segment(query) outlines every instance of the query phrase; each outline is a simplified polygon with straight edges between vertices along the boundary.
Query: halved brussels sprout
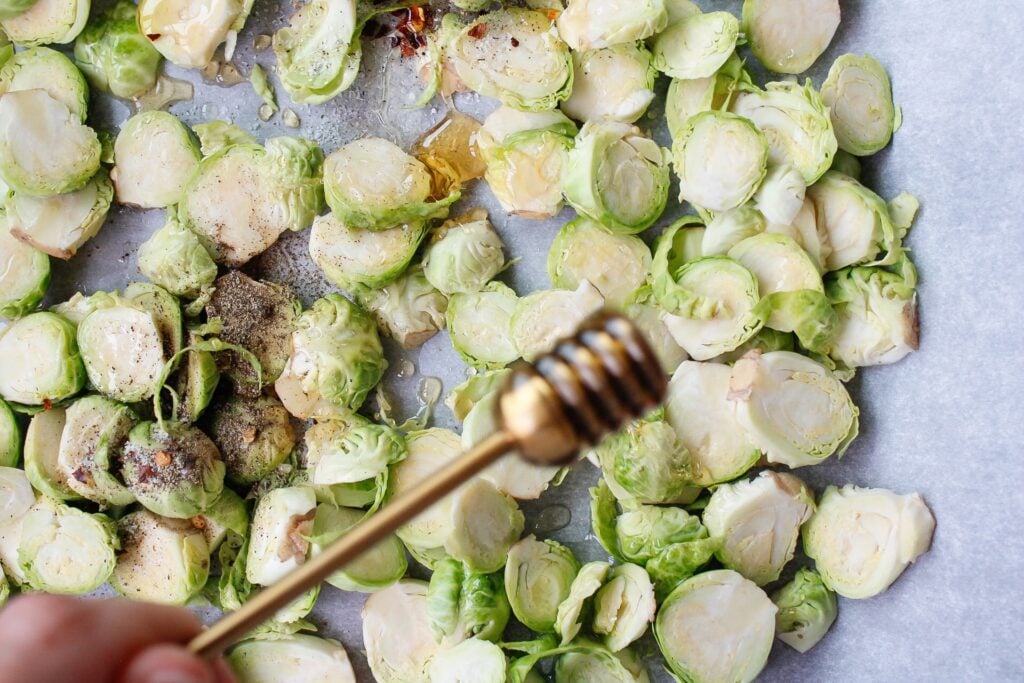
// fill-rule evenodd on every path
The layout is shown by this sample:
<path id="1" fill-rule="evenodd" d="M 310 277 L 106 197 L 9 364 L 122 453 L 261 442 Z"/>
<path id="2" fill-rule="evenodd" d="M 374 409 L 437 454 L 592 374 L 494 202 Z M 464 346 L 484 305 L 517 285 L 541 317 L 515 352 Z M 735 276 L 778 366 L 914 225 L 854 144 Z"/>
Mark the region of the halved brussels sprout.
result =
<path id="1" fill-rule="evenodd" d="M 899 113 L 893 102 L 889 78 L 883 66 L 875 59 L 868 55 L 843 54 L 834 62 L 821 89 L 822 99 L 829 108 L 839 147 L 845 151 L 858 156 L 866 156 L 876 153 L 888 144 L 898 123 Z"/>
<path id="2" fill-rule="evenodd" d="M 32 89 L 6 92 L 0 98 L 0 176 L 15 191 L 33 196 L 48 197 L 73 191 L 83 187 L 96 173 L 100 165 L 100 144 L 96 133 L 82 122 L 64 103 L 51 96 L 46 90 Z"/>
<path id="3" fill-rule="evenodd" d="M 81 246 L 99 232 L 106 218 L 113 195 L 113 187 L 105 171 L 101 170 L 84 186 L 77 190 L 55 196 L 37 197 L 28 193 L 16 192 L 6 203 L 8 227 L 15 237 L 49 255 L 66 260 L 72 258 Z"/>
<path id="4" fill-rule="evenodd" d="M 267 396 L 251 399 L 242 396 L 234 395 L 215 405 L 209 427 L 209 435 L 218 448 L 225 465 L 228 480 L 235 484 L 244 485 L 252 484 L 266 477 L 286 459 L 296 444 L 296 437 L 289 414 L 279 400 Z"/>
<path id="5" fill-rule="evenodd" d="M 373 317 L 381 331 L 394 339 L 406 349 L 419 347 L 445 327 L 445 315 L 449 305 L 449 300 L 428 281 L 421 265 L 416 263 L 394 282 L 380 289 L 357 288 L 355 293 L 359 302 Z"/>
<path id="6" fill-rule="evenodd" d="M 758 585 L 764 585 L 778 579 L 784 567 L 794 554 L 801 525 L 810 518 L 814 510 L 813 494 L 800 479 L 790 474 L 764 471 L 754 479 L 724 484 L 715 489 L 703 513 L 703 520 L 712 537 L 722 541 L 716 555 L 725 567 L 737 571 Z"/>
<path id="7" fill-rule="evenodd" d="M 655 617 L 657 609 L 654 587 L 646 570 L 636 564 L 624 563 L 613 567 L 609 572 L 603 585 L 594 596 L 594 614 L 592 627 L 595 634 L 604 635 L 603 644 L 612 652 L 618 652 L 641 637 Z"/>
<path id="8" fill-rule="evenodd" d="M 731 13 L 719 11 L 706 13 L 697 13 L 672 24 L 655 38 L 652 45 L 655 68 L 675 79 L 698 79 L 713 76 L 734 53 L 739 35 L 739 22 Z"/>
<path id="9" fill-rule="evenodd" d="M 367 11 L 363 4 L 352 0 L 330 1 L 316 0 L 302 6 L 291 17 L 289 26 L 280 29 L 273 35 L 273 49 L 278 61 L 278 72 L 282 84 L 295 102 L 302 104 L 321 104 L 333 98 L 351 86 L 357 75 L 361 59 L 360 28 L 368 17 L 360 17 L 357 13 Z"/>
<path id="10" fill-rule="evenodd" d="M 499 641 L 511 614 L 501 575 L 497 573 L 492 574 L 474 573 L 457 560 L 450 558 L 445 558 L 436 563 L 427 593 L 427 610 L 436 640 L 444 646 L 450 646 L 473 637 L 490 641 Z"/>
<path id="11" fill-rule="evenodd" d="M 129 118 L 122 126 L 114 146 L 114 166 L 110 175 L 115 185 L 118 202 L 144 208 L 166 207 L 179 202 L 187 185 L 200 164 L 201 155 L 191 133 L 174 115 L 164 111 L 146 111 Z"/>
<path id="12" fill-rule="evenodd" d="M 227 660 L 234 674 L 241 683 L 286 683 L 294 678 L 297 671 L 301 671 L 303 679 L 312 683 L 356 683 L 356 678 L 350 661 L 343 645 L 337 641 L 302 633 L 297 633 L 268 639 L 256 638 L 244 641 L 231 648 L 227 655 Z"/>
<path id="13" fill-rule="evenodd" d="M 599 647 L 588 648 L 581 647 L 560 656 L 555 665 L 555 683 L 650 683 L 646 668 L 633 651 L 626 649 L 613 653 Z M 581 646 L 588 641 L 581 639 L 578 642 Z"/>
<path id="14" fill-rule="evenodd" d="M 316 302 L 299 317 L 292 338 L 292 355 L 290 361 L 292 372 L 300 379 L 302 390 L 307 394 L 316 394 L 332 404 L 354 411 L 360 407 L 368 394 L 379 382 L 387 365 L 375 324 L 366 312 L 339 294 L 331 293 Z"/>
<path id="15" fill-rule="evenodd" d="M 26 10 L 0 22 L 0 27 L 15 44 L 26 47 L 48 44 L 66 44 L 72 42 L 85 27 L 91 6 L 90 0 L 35 0 Z"/>
<path id="16" fill-rule="evenodd" d="M 665 106 L 665 115 L 669 131 L 673 139 L 677 136 L 677 132 L 683 129 L 691 117 L 697 114 L 712 110 L 716 89 L 717 79 L 716 75 L 698 79 L 672 79 L 666 95 Z"/>
<path id="17" fill-rule="evenodd" d="M 768 142 L 768 159 L 774 165 L 789 164 L 798 170 L 808 186 L 818 180 L 830 167 L 838 146 L 828 109 L 820 96 L 808 79 L 803 86 L 795 82 L 776 82 L 766 84 L 764 91 L 749 87 L 738 93 L 732 101 L 730 109 L 733 113 L 748 119 L 764 133 Z"/>
<path id="18" fill-rule="evenodd" d="M 688 354 L 675 341 L 668 330 L 664 320 L 666 313 L 658 306 L 652 303 L 634 303 L 625 307 L 624 312 L 638 327 L 657 357 L 663 370 L 667 374 L 673 373 L 680 363 L 689 358 Z"/>
<path id="19" fill-rule="evenodd" d="M 409 265 L 427 232 L 427 223 L 418 221 L 399 225 L 386 229 L 372 231 L 348 226 L 338 219 L 334 213 L 315 218 L 309 237 L 310 256 L 331 282 L 340 287 L 351 289 L 361 286 L 377 288 L 390 284 L 399 278 Z"/>
<path id="20" fill-rule="evenodd" d="M 571 586 L 580 566 L 570 549 L 553 540 L 540 541 L 531 535 L 517 542 L 509 551 L 504 573 L 505 588 L 511 608 L 517 619 L 529 628 L 540 633 L 553 631 L 559 605 L 569 597 Z"/>
<path id="21" fill-rule="evenodd" d="M 652 63 L 652 54 L 641 43 L 627 43 L 585 52 L 573 52 L 574 82 L 571 95 L 562 105 L 562 110 L 573 119 L 587 121 L 607 120 L 633 123 L 645 113 L 655 96 L 654 87 L 658 72 Z"/>
<path id="22" fill-rule="evenodd" d="M 764 134 L 749 120 L 726 112 L 706 111 L 692 116 L 680 130 L 674 132 L 673 163 L 680 180 L 680 201 L 689 201 L 699 207 L 711 211 L 724 211 L 741 205 L 751 198 L 766 175 L 768 156 L 768 143 Z"/>
<path id="23" fill-rule="evenodd" d="M 0 68 L 0 93 L 37 89 L 45 90 L 51 97 L 65 105 L 69 111 L 84 123 L 86 118 L 89 95 L 88 85 L 81 72 L 64 54 L 46 47 L 34 47 L 16 53 Z"/>
<path id="24" fill-rule="evenodd" d="M 59 402 L 79 392 L 85 383 L 86 374 L 75 338 L 76 329 L 72 323 L 57 314 L 46 312 L 36 312 L 19 319 L 0 332 L 0 394 L 5 400 L 28 405 L 42 405 Z"/>
<path id="25" fill-rule="evenodd" d="M 767 68 L 778 73 L 799 74 L 809 69 L 830 43 L 840 23 L 840 4 L 838 0 L 745 0 L 743 7 L 743 31 L 750 42 L 752 51 Z"/>
<path id="26" fill-rule="evenodd" d="M 749 203 L 736 208 L 717 213 L 707 224 L 703 234 L 700 251 L 702 256 L 726 255 L 733 246 L 747 238 L 764 232 L 766 228 L 766 220 L 762 213 Z"/>
<path id="27" fill-rule="evenodd" d="M 526 111 L 540 111 L 553 109 L 568 97 L 573 87 L 573 65 L 569 48 L 552 28 L 550 20 L 545 12 L 516 8 L 509 8 L 486 14 L 461 30 L 445 48 L 445 55 L 464 84 L 480 94 L 498 99 L 505 105 Z"/>
<path id="28" fill-rule="evenodd" d="M 421 581 L 404 580 L 369 597 L 362 610 L 362 636 L 368 662 L 374 679 L 382 683 L 404 683 L 426 680 L 429 663 L 439 649 L 434 637 L 428 612 L 427 584 Z"/>
<path id="29" fill-rule="evenodd" d="M 504 268 L 503 242 L 488 220 L 484 210 L 475 210 L 464 216 L 446 223 L 433 235 L 423 257 L 424 274 L 434 287 L 447 296 L 460 292 L 478 292 Z"/>
<path id="30" fill-rule="evenodd" d="M 50 263 L 47 254 L 20 240 L 11 234 L 6 216 L 0 215 L 0 317 L 14 319 L 25 315 L 33 311 L 45 295 L 50 281 Z"/>
<path id="31" fill-rule="evenodd" d="M 27 512 L 32 508 L 36 500 L 36 495 L 25 472 L 14 467 L 0 466 L 0 529 L 4 529 L 22 519 Z"/>
<path id="32" fill-rule="evenodd" d="M 840 457 L 858 433 L 858 411 L 846 389 L 836 376 L 824 366 L 808 357 L 788 351 L 774 351 L 762 355 L 752 352 L 734 365 L 729 385 L 729 399 L 734 407 L 737 419 L 751 439 L 765 454 L 769 462 L 784 464 L 793 468 L 818 464 L 836 452 Z"/>
<path id="33" fill-rule="evenodd" d="M 157 379 L 161 376 L 167 357 L 165 353 L 165 340 L 155 315 L 141 307 L 119 298 L 87 315 L 77 329 L 77 340 L 91 385 L 105 395 L 123 402 L 141 401 L 153 395 Z"/>
<path id="34" fill-rule="evenodd" d="M 215 444 L 199 429 L 186 423 L 174 422 L 157 423 L 143 422 L 132 429 L 123 451 L 122 476 L 129 489 L 143 506 L 156 514 L 173 518 L 190 518 L 201 514 L 212 506 L 224 488 L 225 465 Z"/>
<path id="35" fill-rule="evenodd" d="M 622 429 L 603 439 L 594 449 L 607 483 L 616 498 L 656 504 L 691 502 L 698 494 L 693 485 L 689 453 L 672 427 L 664 419 L 662 412 L 634 421 Z"/>
<path id="36" fill-rule="evenodd" d="M 396 536 L 390 535 L 374 547 L 332 574 L 326 582 L 342 590 L 371 593 L 385 589 L 400 580 L 404 575 L 408 566 L 405 548 Z M 321 504 L 317 508 L 312 530 L 312 555 L 315 556 L 365 518 L 365 511 L 326 504 Z"/>
<path id="37" fill-rule="evenodd" d="M 640 232 L 649 227 L 661 216 L 667 203 L 670 180 L 670 153 L 635 127 L 624 123 L 590 121 L 585 124 L 576 139 L 575 147 L 570 151 L 562 180 L 565 200 L 579 212 L 617 233 L 632 234 Z"/>
<path id="38" fill-rule="evenodd" d="M 389 466 L 396 464 L 406 457 L 407 449 L 404 437 L 393 428 L 361 420 L 346 423 L 336 420 L 328 420 L 316 424 L 306 431 L 305 439 L 309 461 L 316 462 L 310 474 L 310 481 L 316 485 L 327 485 L 355 483 L 371 479 L 387 472 Z"/>
<path id="39" fill-rule="evenodd" d="M 186 352 L 184 365 L 180 369 L 175 388 L 181 400 L 177 416 L 183 422 L 195 423 L 208 407 L 219 384 L 220 374 L 213 352 L 191 348 Z M 190 347 L 200 341 L 200 336 L 194 331 L 188 331 L 188 340 Z"/>
<path id="40" fill-rule="evenodd" d="M 219 548 L 229 537 L 246 538 L 248 534 L 250 519 L 247 505 L 240 495 L 225 487 L 216 500 L 201 514 L 191 519 L 193 525 L 199 527 L 203 534 L 211 553 L 216 552 Z"/>
<path id="41" fill-rule="evenodd" d="M 618 234 L 582 216 L 564 225 L 554 239 L 548 252 L 547 267 L 549 278 L 553 286 L 562 289 L 575 290 L 584 279 L 594 285 L 604 298 L 606 305 L 619 309 L 635 301 L 645 286 L 652 259 L 650 250 L 642 240 L 632 235 Z"/>
<path id="42" fill-rule="evenodd" d="M 695 360 L 708 360 L 722 353 L 733 350 L 751 338 L 763 326 L 765 314 L 757 304 L 760 300 L 757 280 L 751 272 L 730 257 L 714 256 L 692 261 L 678 270 L 667 295 L 655 286 L 655 295 L 669 313 L 665 318 L 665 324 L 673 338 Z M 672 309 L 668 306 L 679 298 L 683 303 Z"/>
<path id="43" fill-rule="evenodd" d="M 24 471 L 32 486 L 41 493 L 55 500 L 63 501 L 76 500 L 82 497 L 69 486 L 70 473 L 63 468 L 59 460 L 60 445 L 66 420 L 65 408 L 53 407 L 49 410 L 43 411 L 32 417 L 25 435 L 24 452 Z"/>
<path id="44" fill-rule="evenodd" d="M 697 681 L 734 681 L 746 683 L 754 680 L 765 665 L 773 642 L 776 608 L 764 591 L 738 573 L 730 570 L 715 570 L 692 577 L 677 587 L 661 605 L 654 628 L 659 648 L 672 671 L 683 679 Z"/>
<path id="45" fill-rule="evenodd" d="M 788 164 L 770 166 L 766 176 L 754 197 L 754 203 L 757 209 L 769 222 L 785 225 L 791 225 L 804 207 L 807 186 L 800 172 Z"/>
<path id="46" fill-rule="evenodd" d="M 21 539 L 18 549 L 18 561 L 30 586 L 37 590 L 59 594 L 82 594 L 95 590 L 107 581 L 115 567 L 115 550 L 120 547 L 114 521 L 102 514 L 90 514 L 63 504 L 45 500 L 27 512 L 22 520 Z"/>
<path id="47" fill-rule="evenodd" d="M 793 239 L 804 250 L 814 263 L 819 273 L 824 273 L 826 269 L 826 262 L 830 255 L 832 250 L 825 227 L 819 223 L 817 216 L 817 210 L 810 196 L 806 196 L 800 209 L 789 224 L 784 224 L 769 222 L 766 231 L 772 233 L 783 234 Z"/>
<path id="48" fill-rule="evenodd" d="M 908 258 L 901 274 L 879 268 L 861 267 L 844 269 L 832 275 L 827 284 L 827 293 L 838 318 L 837 331 L 828 353 L 833 359 L 849 368 L 894 363 L 918 348 L 918 327 L 916 307 L 916 274 Z"/>
<path id="49" fill-rule="evenodd" d="M 582 628 L 585 608 L 591 606 L 590 601 L 603 585 L 612 566 L 606 562 L 596 561 L 584 564 L 577 573 L 571 584 L 568 597 L 559 605 L 554 626 L 556 634 L 560 636 L 563 648 L 576 638 Z"/>
<path id="50" fill-rule="evenodd" d="M 701 523 L 699 518 L 678 507 L 648 505 L 630 506 L 614 519 L 618 551 L 628 560 L 644 565 L 661 556 L 676 545 L 705 541 L 709 536 L 709 532 Z"/>
<path id="51" fill-rule="evenodd" d="M 841 596 L 854 599 L 872 597 L 886 590 L 912 562 L 929 549 L 935 525 L 933 514 L 919 494 L 900 495 L 885 489 L 862 488 L 849 485 L 840 488 L 829 486 L 819 500 L 817 511 L 808 523 L 804 536 L 804 551 L 813 560 L 825 584 Z"/>
<path id="52" fill-rule="evenodd" d="M 487 641 L 474 638 L 470 638 L 450 648 L 442 650 L 435 655 L 430 662 L 428 672 L 430 683 L 466 683 L 470 681 L 477 683 L 505 683 L 507 663 L 504 652 L 499 646 Z"/>
<path id="53" fill-rule="evenodd" d="M 119 98 L 135 98 L 148 92 L 156 85 L 160 62 L 162 57 L 139 28 L 136 5 L 128 0 L 120 0 L 92 18 L 75 41 L 74 54 L 76 63 L 95 88 L 108 92 Z"/>
<path id="54" fill-rule="evenodd" d="M 831 271 L 854 265 L 890 265 L 900 257 L 900 243 L 903 231 L 894 226 L 886 204 L 879 196 L 854 179 L 831 170 L 812 186 L 808 187 L 807 196 L 814 206 L 819 230 L 824 233 L 830 249 L 824 261 L 825 269 Z"/>
<path id="55" fill-rule="evenodd" d="M 562 208 L 562 176 L 577 128 L 567 117 L 558 110 L 539 112 L 524 112 L 502 105 L 486 118 L 477 136 L 478 149 L 486 164 L 485 177 L 488 185 L 504 209 L 510 214 L 537 219 L 552 217 Z"/>
<path id="56" fill-rule="evenodd" d="M 643 40 L 665 30 L 669 20 L 665 0 L 615 0 L 611 2 L 595 0 L 570 0 L 564 12 L 559 15 L 557 22 L 558 31 L 562 38 L 573 50 L 582 51 L 604 48 L 609 46 Z"/>
<path id="57" fill-rule="evenodd" d="M 469 365 L 479 368 L 495 368 L 504 366 L 519 358 L 519 353 L 511 336 L 511 320 L 516 310 L 519 299 L 513 290 L 501 282 L 491 282 L 478 292 L 454 294 L 448 302 L 446 320 L 453 347 Z"/>
<path id="58" fill-rule="evenodd" d="M 377 230 L 385 229 L 406 223 L 413 223 L 446 216 L 450 205 L 460 197 L 459 189 L 455 189 L 446 197 L 432 198 L 432 179 L 430 171 L 423 163 L 388 140 L 375 137 L 368 137 L 351 142 L 332 153 L 324 161 L 323 175 L 326 200 L 336 219 L 347 227 Z"/>
<path id="59" fill-rule="evenodd" d="M 792 580 L 772 594 L 772 599 L 778 608 L 776 616 L 776 637 L 780 640 L 801 653 L 806 653 L 823 638 L 837 617 L 837 602 L 835 594 L 825 585 L 820 575 L 814 570 L 807 568 L 800 568 Z"/>
<path id="60" fill-rule="evenodd" d="M 456 420 L 463 421 L 477 404 L 502 387 L 511 371 L 504 368 L 476 373 L 465 381 L 451 390 L 445 399 L 445 404 L 451 411 Z"/>
<path id="61" fill-rule="evenodd" d="M 670 381 L 666 405 L 666 418 L 690 453 L 693 481 L 701 487 L 735 479 L 752 467 L 760 457 L 760 452 L 753 444 L 736 418 L 729 401 L 731 369 L 723 364 L 686 361 L 681 364 Z"/>
<path id="62" fill-rule="evenodd" d="M 407 437 L 408 454 L 406 458 L 391 471 L 391 496 L 396 497 L 417 485 L 461 453 L 461 440 L 457 434 L 445 429 L 434 428 L 410 433 Z M 406 545 L 424 550 L 442 547 L 451 532 L 453 520 L 452 512 L 455 502 L 455 494 L 450 494 L 405 525 L 399 528 L 396 533 Z"/>
<path id="63" fill-rule="evenodd" d="M 203 0 L 196 2 L 189 0 L 140 0 L 138 8 L 138 24 L 141 31 L 161 54 L 178 67 L 201 68 L 210 62 L 217 47 L 226 40 L 238 18 L 244 14 L 244 3 L 240 0 Z"/>
<path id="64" fill-rule="evenodd" d="M 503 568 L 510 548 L 520 537 L 523 531 L 525 520 L 514 499 L 496 488 L 493 484 L 484 479 L 478 479 L 459 491 L 455 496 L 451 511 L 452 519 L 451 530 L 444 542 L 445 549 L 451 557 L 463 562 L 468 571 L 479 573 L 496 572 Z"/>
<path id="65" fill-rule="evenodd" d="M 316 511 L 316 501 L 313 489 L 307 486 L 290 486 L 271 490 L 258 499 L 252 519 L 246 567 L 246 577 L 251 583 L 266 586 L 271 585 L 306 561 L 310 548 L 309 537 Z"/>
<path id="66" fill-rule="evenodd" d="M 604 300 L 597 288 L 584 279 L 575 290 L 540 290 L 520 299 L 511 320 L 511 332 L 513 341 L 519 353 L 525 360 L 530 361 L 553 348 L 556 343 L 573 332 L 583 320 L 602 308 Z"/>
<path id="67" fill-rule="evenodd" d="M 256 370 L 234 350 L 220 353 L 220 365 L 233 380 L 237 391 L 252 396 L 258 395 L 257 378 L 267 382 L 275 381 L 283 371 L 294 342 L 293 336 L 302 314 L 301 303 L 292 289 L 285 285 L 252 279 L 238 271 L 231 271 L 214 281 L 214 292 L 206 308 L 207 318 L 221 320 L 221 328 L 218 337 L 225 342 L 243 347 L 256 356 L 260 366 L 260 378 L 256 377 Z M 312 325 L 311 313 L 306 322 Z"/>
<path id="68" fill-rule="evenodd" d="M 137 306 L 151 313 L 155 320 L 163 342 L 165 356 L 170 359 L 180 352 L 183 346 L 183 316 L 179 301 L 162 287 L 154 284 L 142 282 L 135 282 L 128 285 L 123 292 L 124 298 L 133 305 Z"/>
<path id="69" fill-rule="evenodd" d="M 179 218 L 185 226 L 194 231 L 213 252 L 218 261 L 230 267 L 240 267 L 273 244 L 285 230 L 299 231 L 308 227 L 319 213 L 323 202 L 321 183 L 323 154 L 315 144 L 302 138 L 280 137 L 267 140 L 264 146 L 249 144 L 230 145 L 205 158 L 186 186 L 179 207 Z"/>
<path id="70" fill-rule="evenodd" d="M 135 497 L 120 478 L 121 455 L 130 432 L 138 422 L 138 416 L 128 407 L 97 395 L 80 398 L 69 406 L 65 413 L 65 425 L 60 437 L 56 471 L 67 474 L 65 482 L 71 490 L 83 497 L 104 506 L 125 506 L 135 501 Z"/>
<path id="71" fill-rule="evenodd" d="M 209 575 L 210 565 L 210 550 L 202 532 L 188 520 L 170 519 L 159 516 L 147 510 L 140 510 L 129 514 L 119 520 L 118 527 L 122 548 L 110 579 L 111 586 L 123 596 L 143 601 L 177 605 L 184 605 L 201 590 Z"/>
<path id="72" fill-rule="evenodd" d="M 138 266 L 143 275 L 172 294 L 189 299 L 195 299 L 211 289 L 217 274 L 216 263 L 193 232 L 185 228 L 173 217 L 169 216 L 164 226 L 152 234 L 149 239 L 140 246 L 138 252 Z"/>

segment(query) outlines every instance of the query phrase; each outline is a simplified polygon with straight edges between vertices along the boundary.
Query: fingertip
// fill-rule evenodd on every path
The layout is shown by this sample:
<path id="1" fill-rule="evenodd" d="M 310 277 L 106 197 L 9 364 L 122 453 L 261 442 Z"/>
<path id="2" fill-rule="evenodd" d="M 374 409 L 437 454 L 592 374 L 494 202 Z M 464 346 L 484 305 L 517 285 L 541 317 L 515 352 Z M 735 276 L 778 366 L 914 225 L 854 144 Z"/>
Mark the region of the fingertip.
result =
<path id="1" fill-rule="evenodd" d="M 236 683 L 236 679 L 231 668 L 225 659 L 219 658 L 213 662 L 213 667 L 217 677 L 217 683 Z"/>
<path id="2" fill-rule="evenodd" d="M 117 683 L 222 683 L 219 673 L 209 664 L 180 646 L 160 645 L 145 650 L 136 656 L 128 665 Z"/>

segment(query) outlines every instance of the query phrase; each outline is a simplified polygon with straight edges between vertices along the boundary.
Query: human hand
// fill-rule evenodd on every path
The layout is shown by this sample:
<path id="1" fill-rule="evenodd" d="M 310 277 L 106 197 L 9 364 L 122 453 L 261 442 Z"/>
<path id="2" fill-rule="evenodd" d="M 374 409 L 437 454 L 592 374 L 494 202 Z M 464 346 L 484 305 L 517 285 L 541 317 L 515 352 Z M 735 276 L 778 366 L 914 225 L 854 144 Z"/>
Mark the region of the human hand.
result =
<path id="1" fill-rule="evenodd" d="M 0 612 L 0 678 L 3 683 L 182 683 L 232 683 L 234 679 L 224 661 L 207 662 L 187 651 L 183 645 L 201 630 L 202 625 L 196 616 L 184 609 L 120 600 L 84 600 L 66 597 L 37 594 L 16 598 Z"/>

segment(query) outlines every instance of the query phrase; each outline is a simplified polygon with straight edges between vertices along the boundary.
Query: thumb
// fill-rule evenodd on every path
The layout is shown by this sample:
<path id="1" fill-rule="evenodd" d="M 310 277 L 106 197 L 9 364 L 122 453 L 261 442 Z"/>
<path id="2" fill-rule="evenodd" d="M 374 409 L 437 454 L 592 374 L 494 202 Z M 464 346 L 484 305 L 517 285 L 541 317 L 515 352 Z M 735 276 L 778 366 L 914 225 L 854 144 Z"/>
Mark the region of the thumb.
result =
<path id="1" fill-rule="evenodd" d="M 180 646 L 168 645 L 160 645 L 146 649 L 135 656 L 123 671 L 117 683 L 217 683 L 218 677 L 211 665 Z"/>

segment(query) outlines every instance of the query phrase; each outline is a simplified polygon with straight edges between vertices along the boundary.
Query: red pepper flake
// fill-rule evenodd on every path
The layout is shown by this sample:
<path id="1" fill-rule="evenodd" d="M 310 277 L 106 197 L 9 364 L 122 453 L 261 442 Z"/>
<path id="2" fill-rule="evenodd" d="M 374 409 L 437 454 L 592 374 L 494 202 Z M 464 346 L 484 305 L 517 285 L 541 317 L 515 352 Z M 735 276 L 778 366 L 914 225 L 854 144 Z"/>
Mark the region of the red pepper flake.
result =
<path id="1" fill-rule="evenodd" d="M 517 48 L 520 44 L 519 40 L 512 36 L 511 40 L 511 44 L 513 48 Z"/>
<path id="2" fill-rule="evenodd" d="M 51 400 L 47 398 L 43 400 L 43 402 L 42 406 L 44 411 L 48 411 L 53 408 L 52 407 L 53 405 Z"/>
<path id="3" fill-rule="evenodd" d="M 487 28 L 486 24 L 481 23 L 477 23 L 469 29 L 468 34 L 471 37 L 475 39 L 480 39 L 484 37 L 487 33 Z"/>
<path id="4" fill-rule="evenodd" d="M 160 39 L 162 34 L 157 33 L 155 34 L 146 34 L 146 37 L 151 41 L 155 41 Z"/>
<path id="5" fill-rule="evenodd" d="M 553 9 L 549 9 L 546 14 L 549 21 L 554 22 L 556 21 L 559 15 L 558 11 Z"/>

